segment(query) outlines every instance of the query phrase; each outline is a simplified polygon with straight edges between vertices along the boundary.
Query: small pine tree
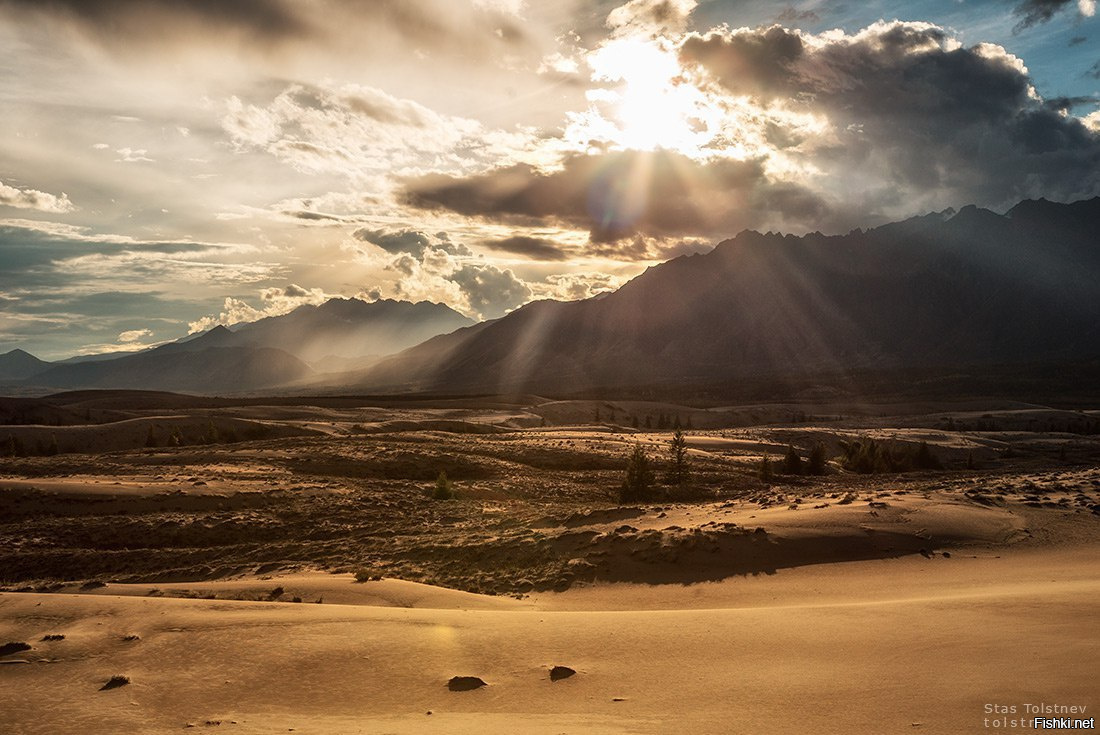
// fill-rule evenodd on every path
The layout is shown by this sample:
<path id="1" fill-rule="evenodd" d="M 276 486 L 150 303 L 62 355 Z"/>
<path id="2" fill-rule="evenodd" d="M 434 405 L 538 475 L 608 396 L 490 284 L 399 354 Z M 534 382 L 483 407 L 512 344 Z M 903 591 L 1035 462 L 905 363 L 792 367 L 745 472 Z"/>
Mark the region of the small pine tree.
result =
<path id="1" fill-rule="evenodd" d="M 153 448 L 158 446 L 158 442 L 155 431 L 154 426 L 150 425 L 148 429 L 147 435 L 144 446 L 148 448 Z"/>
<path id="2" fill-rule="evenodd" d="M 808 459 L 807 474 L 818 476 L 826 474 L 827 462 L 825 446 L 820 442 L 816 442 L 812 448 Z"/>
<path id="3" fill-rule="evenodd" d="M 447 477 L 445 471 L 441 470 L 437 477 L 432 496 L 435 500 L 450 500 L 455 498 L 455 493 L 452 484 Z"/>
<path id="4" fill-rule="evenodd" d="M 969 471 L 975 469 L 975 464 L 974 462 L 973 451 L 968 452 L 966 467 Z"/>
<path id="5" fill-rule="evenodd" d="M 177 426 L 173 431 L 171 435 L 169 441 L 169 445 L 177 447 L 183 445 L 183 437 L 180 430 Z"/>
<path id="6" fill-rule="evenodd" d="M 677 428 L 670 442 L 669 450 L 671 457 L 671 467 L 669 475 L 670 481 L 674 484 L 683 484 L 688 478 L 688 466 L 686 448 L 686 440 L 682 431 Z"/>
<path id="7" fill-rule="evenodd" d="M 597 406 L 595 410 L 595 414 L 594 418 L 596 422 L 600 422 L 601 420 L 601 414 L 599 406 Z"/>
<path id="8" fill-rule="evenodd" d="M 784 459 L 783 468 L 784 473 L 790 475 L 801 475 L 803 472 L 803 463 L 801 457 L 790 443 Z"/>
<path id="9" fill-rule="evenodd" d="M 643 501 L 649 498 L 653 481 L 653 474 L 649 460 L 640 444 L 636 444 L 628 460 L 624 478 L 620 490 L 620 502 L 625 503 Z"/>
<path id="10" fill-rule="evenodd" d="M 766 482 L 770 482 L 773 476 L 773 472 L 769 455 L 766 452 L 762 457 L 760 465 L 759 474 L 760 479 Z"/>
<path id="11" fill-rule="evenodd" d="M 631 417 L 631 426 L 636 429 L 639 428 L 639 421 L 638 417 L 635 415 Z"/>
<path id="12" fill-rule="evenodd" d="M 645 429 L 651 429 L 653 425 L 652 416 L 647 414 L 645 418 Z"/>
<path id="13" fill-rule="evenodd" d="M 679 431 L 683 428 L 678 413 L 675 417 L 673 424 L 674 431 Z"/>
<path id="14" fill-rule="evenodd" d="M 59 443 L 56 435 L 51 435 L 50 441 L 46 448 L 46 452 L 45 452 L 47 456 L 54 456 L 60 453 Z"/>

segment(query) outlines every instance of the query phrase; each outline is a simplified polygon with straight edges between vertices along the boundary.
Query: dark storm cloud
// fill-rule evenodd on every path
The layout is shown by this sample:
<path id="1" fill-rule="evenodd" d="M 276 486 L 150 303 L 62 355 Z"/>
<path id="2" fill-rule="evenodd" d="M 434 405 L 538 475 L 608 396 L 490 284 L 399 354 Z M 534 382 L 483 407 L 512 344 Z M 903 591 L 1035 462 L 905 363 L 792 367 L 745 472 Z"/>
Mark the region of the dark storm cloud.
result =
<path id="1" fill-rule="evenodd" d="M 547 239 L 518 235 L 502 239 L 482 241 L 481 245 L 490 249 L 514 254 L 538 260 L 549 261 L 558 261 L 567 259 L 568 255 L 562 250 L 559 244 Z"/>
<path id="2" fill-rule="evenodd" d="M 258 41 L 275 42 L 308 34 L 309 25 L 296 11 L 293 4 L 279 0 L 188 0 L 184 3 L 177 0 L 0 0 L 0 8 L 31 12 L 71 19 L 85 30 L 102 39 L 122 38 L 132 40 L 148 37 L 172 36 L 185 30 L 186 25 L 210 30 L 242 33 Z"/>
<path id="3" fill-rule="evenodd" d="M 690 37 L 681 48 L 683 60 L 707 69 L 719 83 L 734 93 L 754 96 L 764 103 L 779 102 L 828 117 L 836 132 L 836 144 L 816 150 L 814 162 L 867 175 L 878 168 L 901 189 L 947 191 L 958 201 L 1000 204 L 1031 196 L 1071 199 L 1100 194 L 1100 137 L 1076 118 L 1058 113 L 1076 101 L 1060 100 L 1045 103 L 1034 96 L 1030 78 L 1020 64 L 997 46 L 962 47 L 950 42 L 943 30 L 926 24 L 878 24 L 852 37 L 810 43 L 794 32 L 779 28 L 714 32 Z"/>
<path id="4" fill-rule="evenodd" d="M 605 243 L 632 238 L 635 234 L 662 237 L 690 234 L 710 234 L 717 229 L 733 231 L 756 224 L 764 213 L 775 210 L 790 221 L 802 221 L 823 206 L 814 194 L 790 184 L 783 185 L 784 197 L 766 177 L 761 162 L 720 159 L 705 164 L 674 152 L 622 151 L 592 155 L 576 154 L 565 159 L 561 170 L 545 173 L 523 163 L 467 178 L 434 174 L 407 181 L 404 195 L 406 203 L 419 208 L 448 210 L 469 216 L 496 218 L 528 224 L 548 219 L 570 226 L 588 228 L 592 241 Z"/>
<path id="5" fill-rule="evenodd" d="M 1066 46 L 1072 47 L 1083 44 L 1083 43 L 1087 42 L 1088 38 L 1084 36 L 1075 36 L 1070 38 Z"/>
<path id="6" fill-rule="evenodd" d="M 65 21 L 112 51 L 123 51 L 129 46 L 149 46 L 167 41 L 185 43 L 223 38 L 264 47 L 307 41 L 317 43 L 347 37 L 356 27 L 374 36 L 374 43 L 365 43 L 360 39 L 351 45 L 355 50 L 370 54 L 381 32 L 417 48 L 476 55 L 494 48 L 517 48 L 529 42 L 523 26 L 509 14 L 470 2 L 461 3 L 431 0 L 0 0 L 0 8 L 50 22 Z"/>
<path id="7" fill-rule="evenodd" d="M 403 200 L 407 205 L 530 226 L 549 222 L 588 230 L 593 244 L 608 244 L 623 259 L 644 257 L 648 247 L 638 239 L 728 235 L 747 227 L 844 230 L 888 213 L 911 213 L 920 203 L 1007 206 L 1029 196 L 1071 200 L 1100 194 L 1100 136 L 1067 111 L 1087 99 L 1039 99 L 1022 64 L 996 45 L 961 46 L 943 30 L 926 23 L 878 23 L 854 35 L 808 36 L 779 27 L 715 31 L 687 36 L 680 54 L 686 66 L 699 68 L 733 95 L 753 97 L 769 117 L 763 133 L 774 150 L 743 161 L 717 157 L 703 162 L 672 152 L 625 151 L 567 155 L 558 170 L 546 171 L 521 163 L 466 177 L 432 174 L 404 181 Z M 816 177 L 781 180 L 769 173 L 769 156 L 780 153 L 817 171 Z M 826 133 L 802 128 L 786 111 L 811 115 L 828 123 Z M 852 190 L 838 198 L 836 190 Z"/>
<path id="8" fill-rule="evenodd" d="M 1014 32 L 1019 32 L 1035 25 L 1048 22 L 1058 13 L 1068 7 L 1076 5 L 1075 0 L 1025 0 L 1014 8 L 1014 15 L 1020 19 L 1014 28 Z"/>
<path id="9" fill-rule="evenodd" d="M 407 254 L 421 260 L 430 250 L 439 250 L 452 255 L 470 255 L 469 249 L 459 243 L 452 242 L 446 233 L 438 233 L 434 236 L 420 231 L 409 229 L 390 231 L 379 229 L 360 228 L 354 231 L 352 235 L 355 239 L 373 244 L 391 254 Z"/>

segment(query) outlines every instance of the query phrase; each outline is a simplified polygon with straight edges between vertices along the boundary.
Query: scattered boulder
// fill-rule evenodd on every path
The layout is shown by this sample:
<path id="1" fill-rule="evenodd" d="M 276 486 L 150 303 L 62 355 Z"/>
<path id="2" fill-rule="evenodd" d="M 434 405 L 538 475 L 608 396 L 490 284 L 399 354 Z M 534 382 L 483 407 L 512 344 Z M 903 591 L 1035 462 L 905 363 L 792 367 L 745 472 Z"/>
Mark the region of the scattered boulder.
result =
<path id="1" fill-rule="evenodd" d="M 100 691 L 108 690 L 122 687 L 131 683 L 129 677 L 122 675 L 113 675 L 100 689 Z"/>
<path id="2" fill-rule="evenodd" d="M 0 656 L 6 656 L 15 653 L 26 651 L 31 649 L 30 645 L 24 642 L 9 642 L 3 645 L 0 645 Z"/>
<path id="3" fill-rule="evenodd" d="M 482 687 L 487 686 L 487 682 L 478 677 L 472 676 L 454 676 L 449 681 L 447 686 L 450 691 L 471 691 Z"/>
<path id="4" fill-rule="evenodd" d="M 549 676 L 552 682 L 568 678 L 575 675 L 576 671 L 570 667 L 557 665 L 550 669 Z"/>

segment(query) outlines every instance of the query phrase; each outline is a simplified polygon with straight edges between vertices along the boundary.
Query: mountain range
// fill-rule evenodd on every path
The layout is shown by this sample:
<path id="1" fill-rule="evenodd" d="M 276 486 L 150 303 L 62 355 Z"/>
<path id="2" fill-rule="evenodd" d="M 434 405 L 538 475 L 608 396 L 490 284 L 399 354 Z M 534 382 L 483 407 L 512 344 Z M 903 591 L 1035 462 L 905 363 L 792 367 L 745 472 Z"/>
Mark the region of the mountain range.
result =
<path id="1" fill-rule="evenodd" d="M 841 235 L 786 235 L 745 231 L 705 253 L 682 256 L 650 268 L 615 291 L 576 302 L 533 301 L 497 320 L 475 323 L 441 304 L 339 299 L 231 328 L 223 327 L 136 354 L 50 364 L 18 349 L 0 356 L 0 382 L 53 389 L 134 388 L 205 393 L 235 393 L 259 391 L 509 393 L 574 394 L 603 390 L 636 391 L 657 386 L 709 386 L 717 389 L 765 377 L 832 375 L 908 370 L 945 375 L 955 370 L 1027 365 L 1074 365 L 1100 358 L 1100 198 L 1068 204 L 1025 200 L 1004 214 L 969 206 Z"/>
<path id="2" fill-rule="evenodd" d="M 906 369 L 950 370 L 965 367 L 1019 363 L 1066 363 L 1100 356 L 1100 198 L 1068 204 L 1026 200 L 1002 215 L 972 205 L 834 237 L 815 232 L 801 237 L 746 231 L 706 253 L 679 257 L 651 268 L 616 291 L 580 302 L 533 302 L 500 319 L 440 336 L 379 362 L 360 377 L 360 387 L 378 390 L 575 393 L 593 390 L 676 384 L 722 385 L 763 376 L 831 374 Z"/>
<path id="3" fill-rule="evenodd" d="M 319 305 L 304 305 L 287 314 L 229 327 L 217 326 L 209 331 L 144 351 L 116 356 L 100 355 L 52 363 L 44 362 L 19 349 L 0 356 L 0 381 L 10 384 L 20 382 L 45 389 L 122 388 L 206 393 L 236 393 L 270 389 L 306 381 L 333 363 L 341 370 L 350 365 L 361 365 L 434 336 L 474 322 L 444 305 L 425 302 L 416 303 L 382 300 L 373 302 L 336 298 Z"/>

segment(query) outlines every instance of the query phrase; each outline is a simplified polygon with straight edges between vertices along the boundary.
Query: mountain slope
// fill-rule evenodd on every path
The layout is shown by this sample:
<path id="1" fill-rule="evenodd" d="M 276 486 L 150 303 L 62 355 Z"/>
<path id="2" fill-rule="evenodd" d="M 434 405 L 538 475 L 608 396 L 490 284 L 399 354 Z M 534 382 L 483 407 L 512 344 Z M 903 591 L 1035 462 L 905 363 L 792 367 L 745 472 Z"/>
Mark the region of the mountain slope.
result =
<path id="1" fill-rule="evenodd" d="M 481 329 L 459 331 L 416 346 L 368 370 L 357 387 L 378 390 L 574 392 L 594 387 L 619 387 L 661 383 L 720 382 L 755 376 L 1073 360 L 1100 357 L 1100 200 L 1073 203 L 1023 202 L 1002 216 L 973 206 L 838 236 L 810 235 L 800 237 L 744 232 L 705 254 L 681 257 L 652 268 L 611 294 L 573 303 L 532 303 Z"/>
<path id="2" fill-rule="evenodd" d="M 223 346 L 216 344 L 203 344 L 200 339 L 187 343 L 191 349 L 181 349 L 182 345 L 168 344 L 140 354 L 104 361 L 59 365 L 33 377 L 34 384 L 57 389 L 124 388 L 138 390 L 166 390 L 201 393 L 236 393 L 272 388 L 304 379 L 313 373 L 308 366 L 289 353 L 270 348 Z M 217 342 L 218 333 L 211 342 Z"/>
<path id="3" fill-rule="evenodd" d="M 357 299 L 342 299 L 336 298 L 319 305 L 304 305 L 285 315 L 267 318 L 234 327 L 232 333 L 235 337 L 232 344 L 271 347 L 284 350 L 311 364 L 327 357 L 352 358 L 393 354 L 437 335 L 451 332 L 475 322 L 444 305 L 424 301 L 415 303 L 390 300 L 367 302 Z"/>
<path id="4" fill-rule="evenodd" d="M 15 349 L 0 355 L 0 381 L 18 381 L 32 376 L 50 367 L 50 363 L 43 361 L 21 349 Z"/>

